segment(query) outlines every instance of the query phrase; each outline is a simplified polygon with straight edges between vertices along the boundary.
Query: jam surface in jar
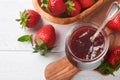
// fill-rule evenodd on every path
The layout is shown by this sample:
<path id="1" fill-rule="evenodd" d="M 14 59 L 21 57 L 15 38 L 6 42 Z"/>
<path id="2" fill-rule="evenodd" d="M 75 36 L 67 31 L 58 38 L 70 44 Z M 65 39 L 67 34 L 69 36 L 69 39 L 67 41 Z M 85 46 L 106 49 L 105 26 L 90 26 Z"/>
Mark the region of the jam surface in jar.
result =
<path id="1" fill-rule="evenodd" d="M 100 34 L 99 34 L 94 41 L 95 42 L 91 42 L 90 38 L 93 36 L 97 29 L 92 27 L 84 26 L 85 27 L 80 27 L 80 28 L 74 31 L 70 37 L 69 42 L 68 40 L 69 46 L 69 47 L 73 55 L 78 58 L 82 60 L 92 60 L 96 58 L 96 57 L 100 55 L 100 52 L 101 54 L 104 48 L 105 43 L 103 42 L 105 42 L 104 37 L 101 32 Z"/>

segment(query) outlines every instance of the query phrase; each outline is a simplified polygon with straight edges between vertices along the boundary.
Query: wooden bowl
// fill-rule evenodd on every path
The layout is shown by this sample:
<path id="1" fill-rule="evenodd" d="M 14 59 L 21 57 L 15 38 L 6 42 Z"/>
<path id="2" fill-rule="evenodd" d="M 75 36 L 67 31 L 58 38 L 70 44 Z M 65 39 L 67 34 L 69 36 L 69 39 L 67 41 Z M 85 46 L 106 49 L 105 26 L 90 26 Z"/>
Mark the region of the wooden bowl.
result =
<path id="1" fill-rule="evenodd" d="M 68 24 L 76 21 L 81 19 L 86 16 L 97 8 L 102 4 L 104 0 L 99 0 L 93 5 L 89 8 L 83 11 L 79 14 L 73 17 L 64 18 L 56 17 L 52 15 L 47 12 L 42 8 L 41 9 L 41 4 L 40 0 L 33 0 L 32 3 L 33 1 L 33 5 L 34 7 L 41 16 L 49 21 L 59 24 Z"/>

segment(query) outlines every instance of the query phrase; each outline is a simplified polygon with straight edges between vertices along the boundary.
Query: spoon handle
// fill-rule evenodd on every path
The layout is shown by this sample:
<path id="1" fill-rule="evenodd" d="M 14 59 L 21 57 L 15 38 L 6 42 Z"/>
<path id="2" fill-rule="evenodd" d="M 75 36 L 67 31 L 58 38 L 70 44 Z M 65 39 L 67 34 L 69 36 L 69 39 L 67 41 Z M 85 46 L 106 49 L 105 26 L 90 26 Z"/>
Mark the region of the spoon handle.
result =
<path id="1" fill-rule="evenodd" d="M 107 12 L 105 20 L 100 27 L 101 28 L 98 28 L 94 35 L 91 37 L 91 42 L 94 42 L 95 39 L 98 35 L 100 31 L 101 33 L 102 28 L 103 30 L 105 26 L 108 22 L 110 20 L 115 17 L 115 15 L 119 12 L 120 8 L 120 6 L 118 2 L 116 1 L 114 1 L 108 10 L 108 12 Z"/>

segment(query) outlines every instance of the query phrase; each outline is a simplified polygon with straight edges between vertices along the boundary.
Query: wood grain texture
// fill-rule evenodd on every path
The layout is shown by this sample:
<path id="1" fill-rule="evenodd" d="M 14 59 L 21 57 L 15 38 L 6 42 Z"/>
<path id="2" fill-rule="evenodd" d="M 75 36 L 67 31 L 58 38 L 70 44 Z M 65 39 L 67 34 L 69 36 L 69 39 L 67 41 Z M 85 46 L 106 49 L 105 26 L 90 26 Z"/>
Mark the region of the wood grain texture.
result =
<path id="1" fill-rule="evenodd" d="M 45 72 L 45 76 L 47 80 L 70 80 L 74 75 L 80 71 L 80 70 L 73 66 L 68 60 L 66 56 L 61 59 L 52 63 L 51 63 L 46 67 Z"/>
<path id="2" fill-rule="evenodd" d="M 40 0 L 32 0 L 33 4 L 33 5 L 39 14 L 43 17 L 49 21 L 60 24 L 66 24 L 74 22 L 81 19 L 86 16 L 97 8 L 101 5 L 102 5 L 102 4 L 104 0 L 99 0 L 91 7 L 85 10 L 78 15 L 77 15 L 73 17 L 66 18 L 62 18 L 56 17 L 51 15 L 42 8 L 41 9 L 41 4 Z"/>

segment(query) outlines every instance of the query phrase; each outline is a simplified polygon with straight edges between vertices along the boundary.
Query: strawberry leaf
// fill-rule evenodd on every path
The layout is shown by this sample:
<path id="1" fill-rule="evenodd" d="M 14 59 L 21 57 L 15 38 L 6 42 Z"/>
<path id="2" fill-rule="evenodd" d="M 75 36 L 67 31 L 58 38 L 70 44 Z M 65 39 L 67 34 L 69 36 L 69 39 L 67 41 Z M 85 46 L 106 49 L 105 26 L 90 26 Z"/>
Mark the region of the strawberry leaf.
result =
<path id="1" fill-rule="evenodd" d="M 39 46 L 35 45 L 36 46 L 32 48 L 34 49 L 33 53 L 36 53 L 40 51 L 41 50 L 42 50 Z"/>
<path id="2" fill-rule="evenodd" d="M 40 55 L 44 55 L 43 56 L 47 54 L 49 52 L 50 52 L 48 48 L 48 44 L 47 43 L 44 47 L 44 50 L 42 54 Z"/>
<path id="3" fill-rule="evenodd" d="M 114 72 L 114 70 L 111 66 L 107 61 L 103 61 L 101 65 L 97 68 L 95 70 L 105 73 L 103 72 L 106 72 L 113 75 L 114 76 L 115 76 L 113 72 Z"/>
<path id="4" fill-rule="evenodd" d="M 117 71 L 120 67 L 120 61 L 117 61 L 115 65 L 115 70 Z"/>
<path id="5" fill-rule="evenodd" d="M 26 9 L 24 12 L 20 12 L 20 19 L 16 19 L 17 22 L 20 22 L 20 26 L 21 25 L 23 26 L 21 27 L 25 29 L 27 25 L 27 20 L 29 17 L 30 16 L 29 13 L 26 12 Z"/>
<path id="6" fill-rule="evenodd" d="M 75 5 L 74 5 L 72 0 L 68 0 L 65 4 L 67 6 L 67 10 L 69 14 L 70 12 L 75 10 Z"/>
<path id="7" fill-rule="evenodd" d="M 18 38 L 19 43 L 20 42 L 31 42 L 31 43 L 33 47 L 32 35 L 24 35 Z"/>
<path id="8" fill-rule="evenodd" d="M 49 13 L 50 11 L 48 5 L 48 0 L 41 0 L 41 4 L 42 2 L 41 7 L 44 7 Z"/>
<path id="9" fill-rule="evenodd" d="M 49 48 L 47 48 L 47 45 L 46 47 L 42 54 L 41 55 L 45 56 L 48 52 L 52 52 L 50 51 L 55 47 Z"/>
<path id="10" fill-rule="evenodd" d="M 40 46 L 44 46 L 44 43 L 41 39 L 37 38 L 36 41 L 39 47 Z"/>
<path id="11" fill-rule="evenodd" d="M 46 54 L 52 50 L 53 49 L 48 47 L 48 43 L 44 43 L 41 39 L 38 38 L 36 39 L 37 45 L 34 45 L 36 46 L 32 49 L 34 49 L 33 53 L 35 53 L 41 51 L 43 53 L 41 55 L 45 56 Z"/>
<path id="12" fill-rule="evenodd" d="M 23 42 L 29 41 L 31 36 L 32 35 L 24 35 L 20 37 L 19 36 L 18 41 Z"/>
<path id="13" fill-rule="evenodd" d="M 15 20 L 19 22 L 20 20 L 21 19 L 17 19 Z"/>

